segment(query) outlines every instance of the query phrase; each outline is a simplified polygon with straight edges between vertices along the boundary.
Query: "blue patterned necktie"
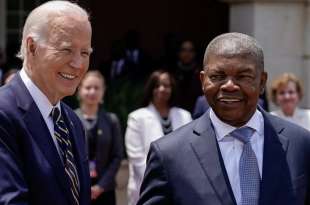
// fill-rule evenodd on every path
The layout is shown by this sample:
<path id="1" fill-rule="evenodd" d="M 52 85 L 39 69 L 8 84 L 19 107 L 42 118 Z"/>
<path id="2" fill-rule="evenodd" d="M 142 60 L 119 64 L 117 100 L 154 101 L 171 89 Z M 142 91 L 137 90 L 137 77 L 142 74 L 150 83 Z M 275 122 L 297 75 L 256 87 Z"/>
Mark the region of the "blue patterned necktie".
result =
<path id="1" fill-rule="evenodd" d="M 260 176 L 259 169 L 256 156 L 251 146 L 250 139 L 254 132 L 252 128 L 247 127 L 243 127 L 237 129 L 229 134 L 244 143 L 242 152 L 239 163 L 240 188 L 241 190 L 241 205 L 258 205 L 259 201 L 260 183 Z"/>
<path id="2" fill-rule="evenodd" d="M 54 134 L 56 139 L 59 146 L 59 150 L 64 166 L 66 174 L 68 177 L 71 186 L 70 188 L 72 195 L 74 199 L 74 205 L 79 205 L 79 182 L 78 175 L 72 150 L 72 147 L 69 135 L 69 130 L 68 130 L 63 118 L 60 113 L 59 109 L 56 107 L 54 107 L 51 113 L 54 125 Z"/>

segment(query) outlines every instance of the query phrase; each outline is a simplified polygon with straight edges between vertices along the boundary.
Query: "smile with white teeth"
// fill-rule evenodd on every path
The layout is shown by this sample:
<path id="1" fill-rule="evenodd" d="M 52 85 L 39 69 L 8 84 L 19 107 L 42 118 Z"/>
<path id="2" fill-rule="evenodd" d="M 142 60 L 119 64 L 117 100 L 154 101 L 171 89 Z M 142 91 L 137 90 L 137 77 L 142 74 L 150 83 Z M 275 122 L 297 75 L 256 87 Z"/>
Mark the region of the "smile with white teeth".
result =
<path id="1" fill-rule="evenodd" d="M 74 75 L 69 74 L 65 73 L 60 73 L 60 75 L 64 78 L 70 80 L 72 80 L 77 77 Z"/>
<path id="2" fill-rule="evenodd" d="M 239 99 L 220 99 L 221 102 L 238 102 L 241 100 Z"/>

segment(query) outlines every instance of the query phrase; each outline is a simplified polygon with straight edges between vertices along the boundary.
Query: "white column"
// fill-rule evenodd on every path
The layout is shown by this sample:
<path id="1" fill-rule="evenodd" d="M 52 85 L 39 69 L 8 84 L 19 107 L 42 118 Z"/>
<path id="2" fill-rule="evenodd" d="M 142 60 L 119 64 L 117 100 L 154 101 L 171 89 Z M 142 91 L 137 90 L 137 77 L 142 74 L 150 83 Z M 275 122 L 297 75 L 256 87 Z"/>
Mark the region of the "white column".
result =
<path id="1" fill-rule="evenodd" d="M 251 35 L 256 38 L 263 48 L 265 56 L 265 68 L 269 75 L 268 84 L 268 90 L 273 79 L 284 72 L 291 72 L 298 76 L 304 82 L 310 81 L 310 72 L 307 72 L 304 61 L 305 30 L 306 16 L 306 3 L 301 0 L 271 0 L 267 1 L 259 0 L 250 0 L 246 1 L 232 0 L 227 0 L 230 4 L 230 31 L 242 32 Z M 310 95 L 305 91 L 305 97 L 301 105 L 305 107 L 310 107 Z M 308 52 L 310 57 L 310 42 L 308 42 Z M 308 31 L 310 39 L 310 24 L 309 26 Z M 275 106 L 271 106 L 272 110 Z"/>
<path id="2" fill-rule="evenodd" d="M 309 3 L 308 3 L 305 8 L 305 34 L 303 39 L 304 41 L 304 53 L 303 57 L 304 67 L 304 79 L 306 79 L 304 82 L 304 88 L 305 86 L 304 93 L 305 93 L 304 100 L 304 101 L 309 109 L 310 105 L 310 94 L 308 94 L 310 89 L 310 7 Z"/>

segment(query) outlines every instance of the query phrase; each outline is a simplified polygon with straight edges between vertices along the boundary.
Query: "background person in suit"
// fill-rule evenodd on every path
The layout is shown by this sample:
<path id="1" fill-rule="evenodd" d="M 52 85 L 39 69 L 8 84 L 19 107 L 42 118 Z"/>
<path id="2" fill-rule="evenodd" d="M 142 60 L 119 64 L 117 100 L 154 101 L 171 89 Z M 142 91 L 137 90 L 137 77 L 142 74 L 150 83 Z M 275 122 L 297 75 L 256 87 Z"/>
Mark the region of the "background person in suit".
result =
<path id="1" fill-rule="evenodd" d="M 199 118 L 201 116 L 209 109 L 209 105 L 207 101 L 207 100 L 204 95 L 200 96 L 199 96 L 196 101 L 194 109 L 192 114 L 192 118 L 195 119 Z"/>
<path id="2" fill-rule="evenodd" d="M 9 83 L 0 88 L 0 204 L 30 205 L 88 205 L 90 201 L 90 187 L 89 172 L 85 147 L 85 137 L 83 127 L 79 119 L 71 109 L 60 101 L 63 97 L 74 94 L 80 81 L 88 69 L 91 50 L 91 27 L 88 15 L 85 10 L 75 4 L 65 1 L 50 1 L 38 7 L 30 13 L 26 20 L 23 32 L 20 56 L 23 60 L 23 68 Z"/>
<path id="3" fill-rule="evenodd" d="M 198 96 L 202 95 L 200 82 L 199 81 L 199 74 L 201 70 L 201 65 L 197 61 L 196 53 L 196 49 L 193 41 L 188 39 L 181 41 L 177 54 L 177 59 L 174 65 L 172 65 L 174 75 L 176 79 L 177 86 L 179 91 L 176 98 L 176 105 L 190 112 L 194 110 L 195 103 Z"/>
<path id="4" fill-rule="evenodd" d="M 123 147 L 121 135 L 121 130 L 119 121 L 117 117 L 114 113 L 110 113 L 100 108 L 100 105 L 103 101 L 105 90 L 105 79 L 99 71 L 89 71 L 82 80 L 78 91 L 78 95 L 80 100 L 80 108 L 76 110 L 77 115 L 79 116 L 86 130 L 86 135 L 87 139 L 90 174 L 92 180 L 91 195 L 93 205 L 116 205 L 115 193 L 116 181 L 115 183 L 116 174 L 120 166 L 123 154 Z"/>
<path id="5" fill-rule="evenodd" d="M 255 39 L 247 35 L 238 33 L 227 33 L 219 36 L 212 40 L 206 50 L 204 58 L 204 70 L 200 73 L 204 92 L 210 106 L 210 110 L 196 120 L 151 144 L 144 178 L 141 188 L 141 195 L 138 205 L 176 204 L 181 205 L 197 204 L 202 205 L 257 205 L 297 205 L 310 204 L 308 200 L 309 192 L 310 134 L 307 130 L 269 114 L 257 106 L 259 95 L 264 91 L 267 78 L 267 74 L 264 70 L 263 51 Z"/>
<path id="6" fill-rule="evenodd" d="M 190 113 L 178 107 L 174 107 L 175 88 L 175 82 L 172 76 L 168 72 L 161 70 L 152 72 L 146 84 L 144 97 L 143 107 L 129 114 L 126 133 L 125 136 L 125 145 L 127 150 L 129 165 L 128 196 L 129 205 L 136 205 L 139 195 L 139 191 L 146 165 L 146 158 L 149 148 L 151 142 L 165 135 L 191 121 Z"/>

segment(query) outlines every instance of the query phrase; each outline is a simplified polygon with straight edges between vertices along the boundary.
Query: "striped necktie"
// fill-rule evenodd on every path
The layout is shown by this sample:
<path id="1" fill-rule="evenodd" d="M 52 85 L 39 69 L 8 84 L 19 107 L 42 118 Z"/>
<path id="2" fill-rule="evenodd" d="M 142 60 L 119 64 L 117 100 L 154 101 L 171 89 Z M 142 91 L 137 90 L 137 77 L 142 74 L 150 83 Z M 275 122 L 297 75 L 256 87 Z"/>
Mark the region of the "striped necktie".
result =
<path id="1" fill-rule="evenodd" d="M 78 175 L 72 150 L 72 147 L 69 135 L 69 131 L 66 125 L 58 107 L 54 107 L 52 110 L 51 115 L 53 120 L 54 126 L 54 134 L 59 146 L 59 151 L 62 158 L 63 164 L 64 164 L 65 172 L 69 180 L 71 187 L 70 187 L 72 195 L 74 199 L 74 205 L 79 205 L 79 182 Z"/>
<path id="2" fill-rule="evenodd" d="M 253 128 L 247 127 L 243 127 L 237 129 L 229 134 L 244 143 L 242 152 L 239 163 L 240 188 L 241 190 L 241 205 L 258 205 L 259 201 L 260 183 L 260 175 L 256 156 L 251 146 L 250 139 L 254 132 Z"/>

